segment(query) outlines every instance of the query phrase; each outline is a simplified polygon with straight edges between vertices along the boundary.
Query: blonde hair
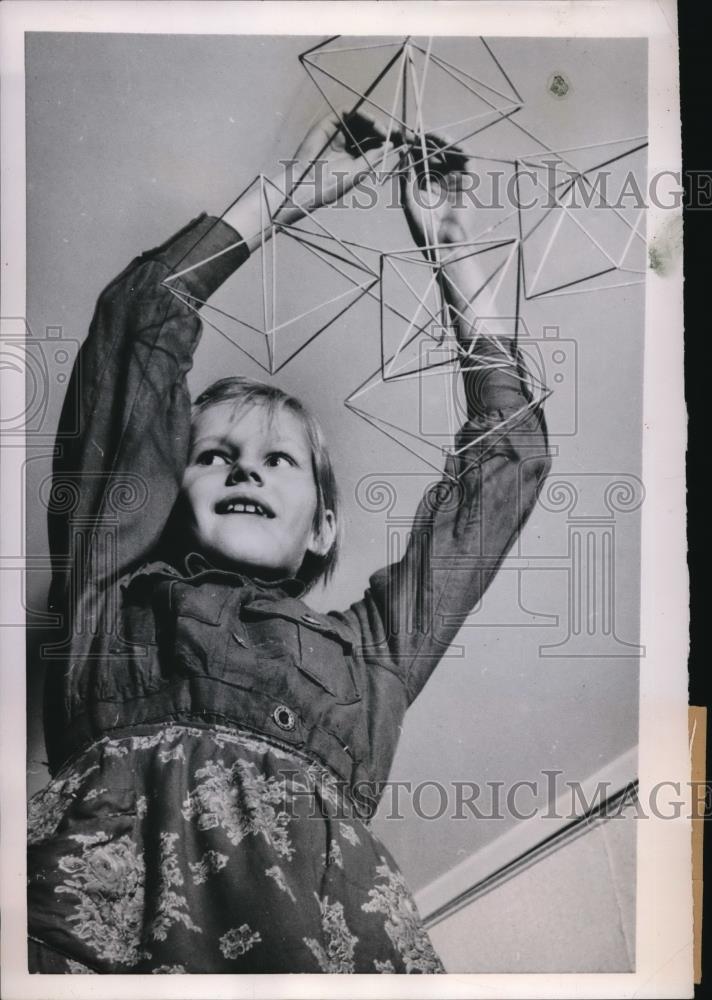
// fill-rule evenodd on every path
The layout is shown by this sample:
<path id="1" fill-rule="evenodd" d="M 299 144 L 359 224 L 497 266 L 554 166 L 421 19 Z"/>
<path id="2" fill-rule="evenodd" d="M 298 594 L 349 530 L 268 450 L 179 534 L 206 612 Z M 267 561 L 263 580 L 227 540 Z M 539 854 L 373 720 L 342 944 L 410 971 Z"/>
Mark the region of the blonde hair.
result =
<path id="1" fill-rule="evenodd" d="M 294 414 L 301 422 L 310 445 L 312 466 L 317 495 L 317 501 L 313 526 L 315 532 L 320 533 L 324 527 L 326 511 L 332 510 L 336 529 L 333 543 L 323 556 L 308 551 L 297 576 L 309 589 L 320 579 L 327 580 L 333 572 L 337 561 L 340 541 L 339 520 L 339 497 L 335 475 L 322 430 L 316 419 L 299 400 L 275 386 L 242 376 L 233 376 L 220 379 L 209 386 L 197 397 L 193 405 L 193 419 L 211 406 L 226 401 L 234 401 L 237 408 L 255 405 L 266 406 L 271 414 L 285 409 Z"/>

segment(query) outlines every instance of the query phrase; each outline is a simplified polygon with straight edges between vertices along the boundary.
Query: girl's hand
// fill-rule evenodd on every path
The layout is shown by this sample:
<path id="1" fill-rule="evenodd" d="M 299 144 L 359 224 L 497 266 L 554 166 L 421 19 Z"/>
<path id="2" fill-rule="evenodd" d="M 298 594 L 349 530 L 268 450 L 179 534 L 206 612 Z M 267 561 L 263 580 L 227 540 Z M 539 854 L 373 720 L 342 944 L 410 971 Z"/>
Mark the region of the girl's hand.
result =
<path id="1" fill-rule="evenodd" d="M 498 311 L 487 282 L 486 262 L 479 255 L 447 250 L 448 245 L 465 244 L 472 237 L 475 209 L 466 197 L 467 157 L 453 143 L 428 133 L 423 142 L 413 144 L 406 155 L 407 171 L 401 174 L 401 201 L 409 228 L 415 242 L 437 270 L 437 279 L 444 299 L 449 307 L 454 330 L 463 352 L 461 360 L 466 363 L 474 343 L 483 331 L 479 321 L 487 316 L 489 328 L 494 326 Z"/>
<path id="2" fill-rule="evenodd" d="M 343 126 L 337 114 L 329 114 L 310 129 L 300 144 L 292 161 L 282 164 L 281 170 L 270 178 L 271 183 L 263 187 L 256 183 L 223 214 L 222 219 L 237 230 L 248 250 L 252 253 L 274 234 L 274 223 L 289 225 L 296 222 L 309 212 L 334 201 L 358 182 L 390 152 L 393 146 L 373 119 L 361 112 L 343 116 L 348 132 Z M 265 199 L 271 215 L 271 224 L 265 227 L 263 215 Z"/>
<path id="3" fill-rule="evenodd" d="M 308 195 L 308 209 L 312 210 L 334 201 L 377 166 L 393 148 L 393 143 L 386 140 L 386 135 L 373 118 L 361 111 L 351 114 L 329 114 L 309 130 L 295 153 L 291 193 L 293 199 L 306 207 L 304 195 Z"/>
<path id="4" fill-rule="evenodd" d="M 462 197 L 463 181 L 467 165 L 467 157 L 455 146 L 443 138 L 428 134 L 425 138 L 425 157 L 420 143 L 413 144 L 405 157 L 405 164 L 409 169 L 401 175 L 401 202 L 411 234 L 417 245 L 424 249 L 425 256 L 432 260 L 432 254 L 425 249 L 434 245 L 460 242 L 466 240 L 466 225 L 467 201 Z"/>

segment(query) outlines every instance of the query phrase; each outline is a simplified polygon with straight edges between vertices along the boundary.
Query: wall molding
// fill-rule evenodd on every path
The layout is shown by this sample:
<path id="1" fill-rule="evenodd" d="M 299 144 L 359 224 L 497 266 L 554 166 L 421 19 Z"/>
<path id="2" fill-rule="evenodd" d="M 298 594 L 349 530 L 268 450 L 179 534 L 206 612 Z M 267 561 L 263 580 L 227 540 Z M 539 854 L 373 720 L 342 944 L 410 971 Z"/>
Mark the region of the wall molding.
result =
<path id="1" fill-rule="evenodd" d="M 472 901 L 477 896 L 495 887 L 556 850 L 575 837 L 587 832 L 593 824 L 606 820 L 604 805 L 610 804 L 637 785 L 638 746 L 634 746 L 581 783 L 582 797 L 586 803 L 596 803 L 589 809 L 584 809 L 584 802 L 576 802 L 576 809 L 572 812 L 572 795 L 569 787 L 556 800 L 557 819 L 550 817 L 548 805 L 530 818 L 519 822 L 493 841 L 484 845 L 464 860 L 415 892 L 415 899 L 425 926 L 432 927 Z M 607 794 L 597 803 L 594 798 L 596 789 L 602 782 Z"/>

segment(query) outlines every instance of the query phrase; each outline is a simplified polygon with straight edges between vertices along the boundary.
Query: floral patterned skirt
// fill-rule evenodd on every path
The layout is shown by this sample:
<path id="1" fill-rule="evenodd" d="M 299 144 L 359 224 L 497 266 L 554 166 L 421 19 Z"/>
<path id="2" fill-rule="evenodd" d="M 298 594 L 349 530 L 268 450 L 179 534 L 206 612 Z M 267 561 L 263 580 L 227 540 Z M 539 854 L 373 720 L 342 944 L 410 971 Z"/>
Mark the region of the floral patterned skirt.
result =
<path id="1" fill-rule="evenodd" d="M 260 737 L 235 729 L 173 725 L 138 727 L 126 735 L 101 740 L 68 765 L 29 802 L 28 903 L 31 955 L 42 951 L 55 956 L 51 971 L 122 973 L 208 973 L 359 972 L 431 973 L 443 971 L 400 872 L 384 847 L 342 799 L 336 779 L 320 765 Z M 50 971 L 38 961 L 33 971 Z"/>

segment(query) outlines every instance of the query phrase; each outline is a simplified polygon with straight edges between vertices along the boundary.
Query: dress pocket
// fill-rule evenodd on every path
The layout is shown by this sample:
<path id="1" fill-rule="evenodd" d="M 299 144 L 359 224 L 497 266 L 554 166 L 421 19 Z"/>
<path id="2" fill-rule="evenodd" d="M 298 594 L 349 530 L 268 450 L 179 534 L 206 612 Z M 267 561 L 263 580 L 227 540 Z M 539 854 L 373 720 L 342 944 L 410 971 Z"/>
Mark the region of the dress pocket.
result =
<path id="1" fill-rule="evenodd" d="M 195 586 L 181 582 L 175 582 L 171 584 L 170 601 L 171 617 L 160 633 L 164 661 L 189 674 L 208 674 L 214 672 L 222 631 L 220 625 L 230 593 L 225 587 Z"/>
<path id="2" fill-rule="evenodd" d="M 360 700 L 361 694 L 355 680 L 351 646 L 335 632 L 325 632 L 317 627 L 309 627 L 301 623 L 299 627 L 300 647 L 299 667 L 304 674 L 326 691 L 340 704 L 352 704 Z"/>
<path id="3" fill-rule="evenodd" d="M 246 641 L 255 654 L 264 674 L 273 674 L 276 669 L 296 670 L 309 682 L 304 692 L 308 700 L 311 691 L 315 695 L 327 693 L 339 704 L 352 704 L 360 700 L 361 695 L 355 680 L 351 643 L 334 628 L 326 617 L 302 612 L 292 613 L 282 608 L 247 606 L 242 613 Z"/>

